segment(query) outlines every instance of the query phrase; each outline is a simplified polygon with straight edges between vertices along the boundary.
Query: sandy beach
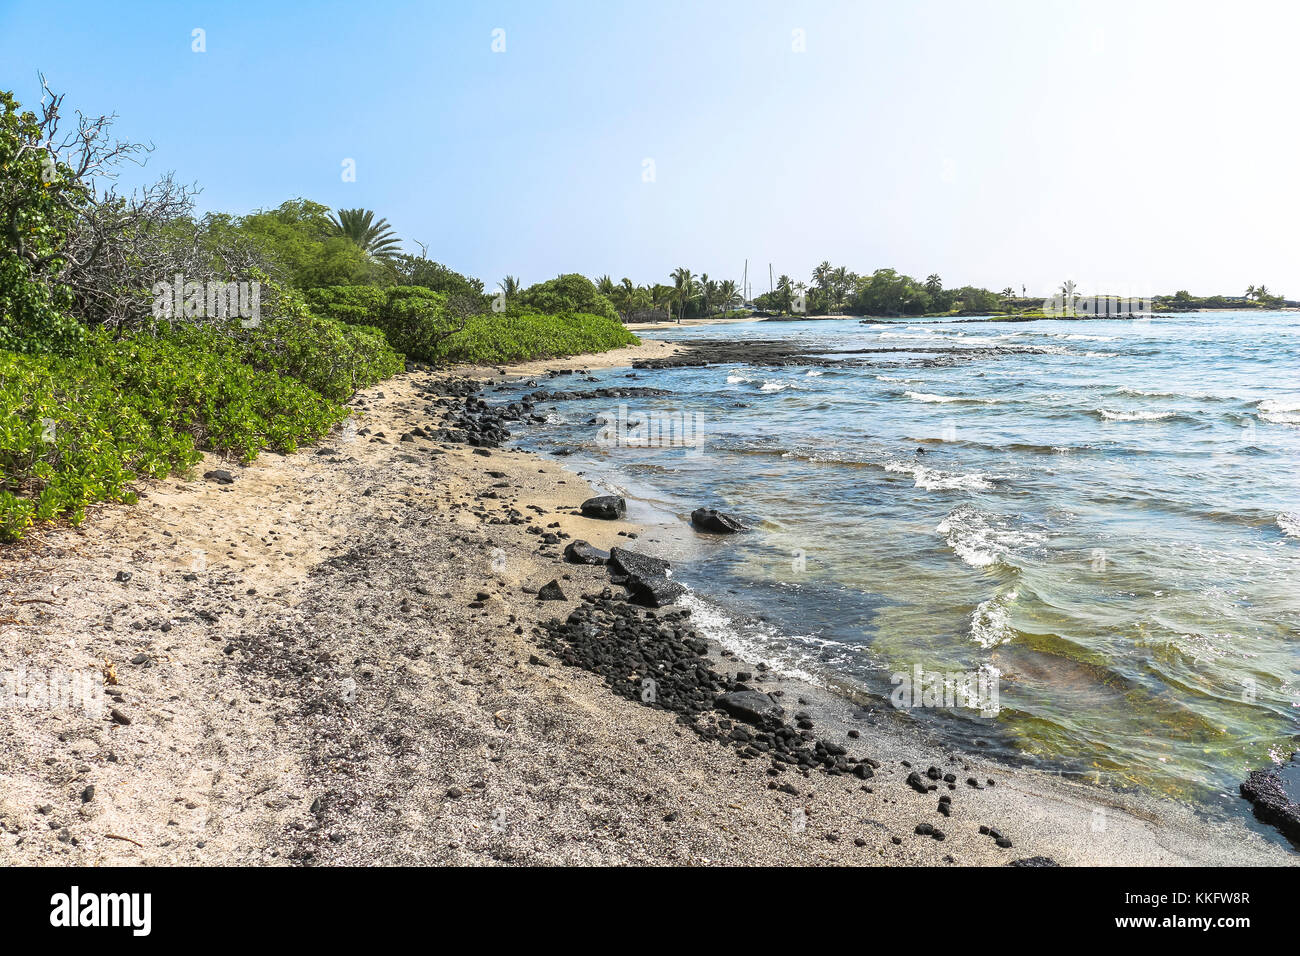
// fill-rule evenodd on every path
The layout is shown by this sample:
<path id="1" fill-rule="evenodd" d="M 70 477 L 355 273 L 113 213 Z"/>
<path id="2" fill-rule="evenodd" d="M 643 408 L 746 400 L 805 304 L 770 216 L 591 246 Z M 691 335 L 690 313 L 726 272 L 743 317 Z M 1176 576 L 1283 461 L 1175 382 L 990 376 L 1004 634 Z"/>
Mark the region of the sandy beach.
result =
<path id="1" fill-rule="evenodd" d="M 1207 821 L 1188 806 L 1005 766 L 879 721 L 854 722 L 847 705 L 823 690 L 757 676 L 754 681 L 809 710 L 820 735 L 880 764 L 871 778 L 788 773 L 789 791 L 776 789 L 766 764 L 699 737 L 669 713 L 614 694 L 596 674 L 560 663 L 537 629 L 611 586 L 606 568 L 565 563 L 560 552 L 572 539 L 653 552 L 666 529 L 578 515 L 578 505 L 600 491 L 556 461 L 517 451 L 475 448 L 420 437 L 464 400 L 439 390 L 451 378 L 543 377 L 549 370 L 612 367 L 672 355 L 678 346 L 648 340 L 641 347 L 504 368 L 410 371 L 356 396 L 352 421 L 319 446 L 238 466 L 209 456 L 191 478 L 142 483 L 138 505 L 97 507 L 80 528 L 56 527 L 0 552 L 0 668 L 38 673 L 94 670 L 108 675 L 106 711 L 95 715 L 72 707 L 10 707 L 0 732 L 0 864 L 85 865 L 182 864 L 562 864 L 998 865 L 1045 858 L 1063 865 L 1295 864 L 1298 855 L 1241 824 Z M 905 779 L 932 766 L 959 782 L 920 794 Z M 714 656 L 717 671 L 753 670 L 754 663 Z M 554 580 L 566 600 L 539 601 L 537 591 Z M 999 829 L 1012 845 L 1000 846 L 981 827 Z M 202 477 L 223 468 L 233 480 Z M 915 832 L 926 823 L 945 838 Z"/>

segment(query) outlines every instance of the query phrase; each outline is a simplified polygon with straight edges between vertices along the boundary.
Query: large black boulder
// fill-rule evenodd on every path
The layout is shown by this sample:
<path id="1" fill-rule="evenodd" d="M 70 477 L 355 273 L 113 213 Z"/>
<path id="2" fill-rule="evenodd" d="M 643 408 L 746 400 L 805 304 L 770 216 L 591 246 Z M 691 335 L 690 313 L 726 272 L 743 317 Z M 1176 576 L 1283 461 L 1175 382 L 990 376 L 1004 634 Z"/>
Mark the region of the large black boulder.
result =
<path id="1" fill-rule="evenodd" d="M 1250 802 L 1258 819 L 1274 826 L 1295 844 L 1300 845 L 1300 751 L 1292 754 L 1289 763 L 1261 770 L 1252 771 L 1240 786 L 1241 795 Z"/>
<path id="2" fill-rule="evenodd" d="M 606 520 L 615 520 L 626 513 L 626 501 L 620 496 L 606 495 L 591 498 L 583 502 L 581 506 L 583 516 Z"/>
<path id="3" fill-rule="evenodd" d="M 609 558 L 609 554 L 594 547 L 584 540 L 575 540 L 567 545 L 563 554 L 565 560 L 571 563 L 590 565 L 605 565 Z"/>
<path id="4" fill-rule="evenodd" d="M 670 579 L 671 567 L 669 561 L 615 546 L 610 551 L 608 564 L 612 583 L 622 583 L 628 590 L 634 603 L 656 608 L 672 605 L 687 589 Z"/>
<path id="5" fill-rule="evenodd" d="M 621 547 L 612 547 L 609 553 L 609 565 L 612 572 L 621 575 L 645 578 L 656 577 L 667 577 L 671 572 L 671 565 L 667 560 L 650 556 Z"/>
<path id="6" fill-rule="evenodd" d="M 740 532 L 744 530 L 744 526 L 739 520 L 732 516 L 710 508 L 699 508 L 692 512 L 691 517 L 692 523 L 697 529 L 709 532 L 727 534 Z"/>
<path id="7" fill-rule="evenodd" d="M 779 720 L 784 712 L 782 707 L 769 695 L 757 691 L 747 690 L 723 694 L 716 698 L 715 703 L 718 708 L 739 719 L 755 725 L 763 725 L 769 720 Z"/>

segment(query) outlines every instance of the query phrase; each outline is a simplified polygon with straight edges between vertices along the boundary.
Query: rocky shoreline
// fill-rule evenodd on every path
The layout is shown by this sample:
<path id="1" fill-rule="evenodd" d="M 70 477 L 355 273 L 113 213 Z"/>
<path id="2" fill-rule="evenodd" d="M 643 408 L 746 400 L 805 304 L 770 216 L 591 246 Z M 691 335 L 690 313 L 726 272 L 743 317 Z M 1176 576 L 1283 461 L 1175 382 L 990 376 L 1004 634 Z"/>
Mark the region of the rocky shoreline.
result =
<path id="1" fill-rule="evenodd" d="M 835 698 L 790 683 L 708 644 L 679 605 L 681 583 L 655 554 L 655 532 L 604 506 L 583 508 L 599 491 L 551 461 L 501 447 L 511 430 L 533 421 L 532 401 L 492 406 L 479 393 L 499 376 L 663 358 L 668 349 L 649 342 L 642 350 L 530 365 L 515 372 L 414 370 L 356 397 L 357 421 L 315 450 L 242 467 L 210 459 L 207 480 L 148 482 L 138 507 L 101 507 L 80 529 L 57 528 L 0 558 L 5 669 L 100 671 L 110 696 L 104 713 L 27 705 L 12 707 L 0 736 L 0 864 L 668 864 L 1029 865 L 1295 863 L 1293 853 L 1243 827 L 1206 821 L 1181 805 L 1100 791 L 920 740 L 851 714 Z"/>

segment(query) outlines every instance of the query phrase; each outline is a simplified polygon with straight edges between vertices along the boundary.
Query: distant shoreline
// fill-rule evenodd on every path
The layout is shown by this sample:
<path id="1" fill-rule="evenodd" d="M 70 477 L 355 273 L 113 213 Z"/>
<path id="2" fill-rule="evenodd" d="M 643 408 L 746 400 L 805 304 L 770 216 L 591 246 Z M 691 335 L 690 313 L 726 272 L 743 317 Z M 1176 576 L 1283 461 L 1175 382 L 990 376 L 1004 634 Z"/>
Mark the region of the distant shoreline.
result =
<path id="1" fill-rule="evenodd" d="M 901 323 L 922 322 L 976 322 L 991 321 L 1014 322 L 1057 321 L 1135 321 L 1135 317 L 1119 316 L 1073 316 L 1021 315 L 1006 313 L 980 313 L 959 315 L 939 314 L 908 316 L 847 315 L 794 315 L 790 316 L 752 315 L 739 318 L 693 318 L 684 320 L 644 323 L 622 323 L 630 330 L 652 330 L 733 324 L 749 322 L 792 322 L 846 320 L 866 320 Z M 1176 311 L 1155 311 L 1150 317 L 1204 313 L 1247 313 L 1300 312 L 1300 307 L 1284 307 L 1276 309 L 1201 308 Z"/>

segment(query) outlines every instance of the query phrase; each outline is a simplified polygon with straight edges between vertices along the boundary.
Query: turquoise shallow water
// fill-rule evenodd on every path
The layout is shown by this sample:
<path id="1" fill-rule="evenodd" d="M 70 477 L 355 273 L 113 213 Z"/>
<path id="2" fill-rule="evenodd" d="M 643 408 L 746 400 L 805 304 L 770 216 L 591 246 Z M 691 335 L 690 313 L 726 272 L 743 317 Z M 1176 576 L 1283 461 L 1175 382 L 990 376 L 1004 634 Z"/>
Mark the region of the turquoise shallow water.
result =
<path id="1" fill-rule="evenodd" d="M 672 390 L 672 396 L 626 401 L 629 417 L 686 415 L 703 426 L 703 449 L 629 447 L 602 441 L 592 417 L 619 413 L 610 399 L 555 404 L 549 424 L 522 437 L 525 447 L 575 449 L 569 463 L 679 515 L 705 503 L 742 515 L 754 529 L 743 536 L 706 544 L 678 573 L 704 597 L 697 612 L 748 652 L 819 680 L 881 696 L 892 691 L 891 675 L 912 669 L 997 676 L 1000 710 L 995 718 L 944 706 L 912 713 L 964 744 L 973 740 L 1015 758 L 1108 782 L 1209 799 L 1232 791 L 1247 770 L 1290 748 L 1300 711 L 1300 324 L 1295 314 L 1220 313 L 1125 321 L 974 323 L 844 321 L 762 322 L 653 332 L 658 338 L 790 338 L 832 357 L 851 349 L 951 349 L 954 353 L 843 354 L 851 364 L 762 368 L 733 365 L 630 373 L 621 369 L 540 382 L 549 389 L 647 384 Z M 959 352 L 992 346 L 1020 350 L 973 357 Z"/>

